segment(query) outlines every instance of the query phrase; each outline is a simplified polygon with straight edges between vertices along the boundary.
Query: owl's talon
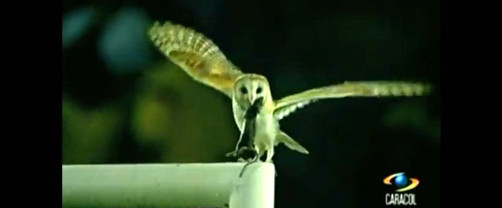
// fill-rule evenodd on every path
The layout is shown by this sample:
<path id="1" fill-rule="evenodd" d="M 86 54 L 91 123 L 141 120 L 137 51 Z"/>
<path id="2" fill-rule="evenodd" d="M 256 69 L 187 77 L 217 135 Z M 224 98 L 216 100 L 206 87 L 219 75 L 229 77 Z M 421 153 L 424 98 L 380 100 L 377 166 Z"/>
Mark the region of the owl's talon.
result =
<path id="1" fill-rule="evenodd" d="M 243 154 L 244 151 L 248 150 L 252 150 L 251 148 L 244 146 L 237 150 L 235 150 L 226 154 L 226 157 L 238 157 Z"/>
<path id="2" fill-rule="evenodd" d="M 237 151 L 237 154 L 241 155 L 241 153 L 242 155 L 244 151 L 249 150 L 250 150 L 250 148 L 246 146 L 242 147 Z"/>
<path id="3" fill-rule="evenodd" d="M 237 155 L 237 151 L 231 151 L 233 152 L 226 153 L 226 157 L 236 157 Z"/>

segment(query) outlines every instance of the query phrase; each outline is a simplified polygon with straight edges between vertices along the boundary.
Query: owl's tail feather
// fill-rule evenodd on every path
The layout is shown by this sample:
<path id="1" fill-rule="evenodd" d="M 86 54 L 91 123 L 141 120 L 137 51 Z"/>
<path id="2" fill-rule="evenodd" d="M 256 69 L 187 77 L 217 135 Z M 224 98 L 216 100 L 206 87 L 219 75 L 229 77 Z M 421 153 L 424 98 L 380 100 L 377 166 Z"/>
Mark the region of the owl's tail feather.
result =
<path id="1" fill-rule="evenodd" d="M 297 151 L 304 154 L 309 154 L 308 150 L 307 150 L 301 145 L 285 133 L 281 131 L 281 132 L 277 134 L 276 139 L 276 140 L 279 144 L 281 142 L 285 144 L 289 149 Z"/>

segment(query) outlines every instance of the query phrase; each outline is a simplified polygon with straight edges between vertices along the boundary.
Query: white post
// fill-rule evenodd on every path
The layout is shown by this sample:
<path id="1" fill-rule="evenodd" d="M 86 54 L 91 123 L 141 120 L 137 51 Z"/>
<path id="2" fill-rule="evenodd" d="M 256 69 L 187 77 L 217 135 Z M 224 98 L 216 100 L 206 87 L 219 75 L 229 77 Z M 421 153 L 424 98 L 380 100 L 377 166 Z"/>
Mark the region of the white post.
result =
<path id="1" fill-rule="evenodd" d="M 145 164 L 123 165 L 63 165 L 63 207 L 190 207 L 213 206 L 222 207 L 228 204 L 230 208 L 273 208 L 274 204 L 275 166 L 270 163 L 257 162 L 248 166 L 241 179 L 239 175 L 245 163 L 219 163 L 203 164 L 199 163 L 185 164 Z"/>
<path id="2" fill-rule="evenodd" d="M 248 166 L 242 176 L 242 179 L 232 192 L 230 199 L 230 204 L 229 208 L 274 208 L 274 197 L 275 175 L 275 168 L 273 164 L 269 163 L 256 163 Z"/>

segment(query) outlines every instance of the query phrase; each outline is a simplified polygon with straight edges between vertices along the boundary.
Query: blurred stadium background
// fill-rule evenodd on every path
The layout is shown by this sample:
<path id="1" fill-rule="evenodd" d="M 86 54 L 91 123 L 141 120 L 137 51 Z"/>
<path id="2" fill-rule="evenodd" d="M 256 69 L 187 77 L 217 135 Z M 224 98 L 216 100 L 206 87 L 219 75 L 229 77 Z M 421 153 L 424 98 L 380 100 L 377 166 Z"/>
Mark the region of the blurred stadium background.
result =
<path id="1" fill-rule="evenodd" d="M 216 43 L 228 58 L 244 71 L 262 74 L 269 78 L 273 96 L 277 98 L 311 88 L 352 80 L 402 80 L 431 82 L 435 88 L 434 94 L 428 97 L 408 98 L 355 98 L 327 100 L 313 104 L 282 120 L 281 128 L 309 150 L 311 155 L 303 155 L 279 145 L 274 160 L 278 174 L 276 181 L 276 207 L 385 207 L 384 193 L 394 191 L 382 183 L 384 177 L 393 173 L 405 171 L 408 176 L 419 178 L 421 183 L 414 191 L 419 205 L 425 207 L 439 207 L 439 153 L 440 141 L 439 40 L 440 12 L 439 1 L 397 0 L 372 1 L 366 0 L 348 1 L 240 1 L 220 0 L 124 1 L 111 0 L 107 1 L 63 1 L 62 23 L 63 73 L 63 101 L 62 164 L 223 162 L 232 160 L 224 155 L 234 147 L 239 133 L 233 120 L 230 100 L 220 93 L 193 81 L 181 70 L 158 52 L 146 35 L 149 26 L 156 20 L 163 21 L 167 20 L 190 27 L 206 35 Z"/>

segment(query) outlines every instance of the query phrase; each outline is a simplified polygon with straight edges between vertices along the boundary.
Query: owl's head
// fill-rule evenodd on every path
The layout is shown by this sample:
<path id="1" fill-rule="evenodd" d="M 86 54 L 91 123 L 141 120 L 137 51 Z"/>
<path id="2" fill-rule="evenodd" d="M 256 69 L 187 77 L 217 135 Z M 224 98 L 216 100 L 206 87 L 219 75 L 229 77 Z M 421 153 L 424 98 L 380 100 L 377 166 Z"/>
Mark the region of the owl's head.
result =
<path id="1" fill-rule="evenodd" d="M 265 102 L 269 99 L 271 99 L 271 95 L 268 81 L 264 76 L 256 74 L 245 74 L 238 77 L 234 85 L 233 92 L 235 101 L 240 105 L 246 109 L 250 107 L 255 101 L 262 97 L 261 102 Z"/>

